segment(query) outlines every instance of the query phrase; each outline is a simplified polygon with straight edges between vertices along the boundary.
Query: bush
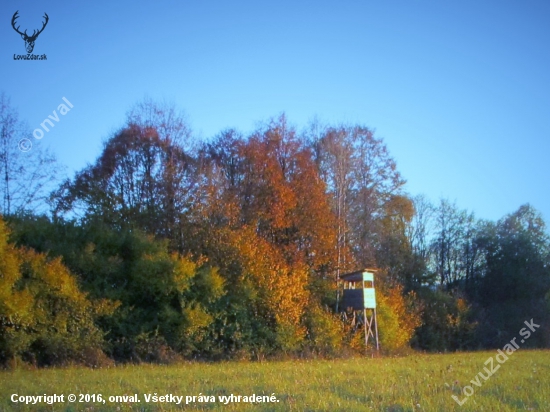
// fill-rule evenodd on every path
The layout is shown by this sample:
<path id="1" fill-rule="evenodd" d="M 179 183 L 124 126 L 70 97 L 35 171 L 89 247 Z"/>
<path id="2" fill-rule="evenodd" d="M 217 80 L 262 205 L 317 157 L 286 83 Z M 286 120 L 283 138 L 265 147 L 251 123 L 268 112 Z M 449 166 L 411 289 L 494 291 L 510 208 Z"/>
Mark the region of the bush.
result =
<path id="1" fill-rule="evenodd" d="M 151 335 L 144 333 L 135 338 L 134 355 L 134 360 L 138 362 L 144 362 L 164 364 L 168 364 L 178 362 L 182 359 L 167 343 L 163 337 L 157 334 Z"/>
<path id="2" fill-rule="evenodd" d="M 2 219 L 0 219 L 0 314 L 0 363 L 6 364 L 11 359 L 20 358 L 35 365 L 61 365 L 82 360 L 82 356 L 85 352 L 100 351 L 103 343 L 103 333 L 95 326 L 94 319 L 115 308 L 102 301 L 91 303 L 80 290 L 75 278 L 61 262 L 61 258 L 49 259 L 44 255 L 31 250 L 13 247 L 7 240 L 9 233 Z"/>
<path id="3" fill-rule="evenodd" d="M 305 316 L 305 322 L 307 329 L 307 335 L 306 348 L 312 352 L 324 356 L 331 356 L 336 354 L 341 350 L 344 333 L 342 324 L 337 316 L 324 310 L 316 304 L 312 304 L 308 309 Z"/>
<path id="4" fill-rule="evenodd" d="M 403 289 L 401 286 L 396 286 L 386 291 L 382 290 L 377 295 L 377 316 L 379 324 L 378 328 L 379 330 L 380 346 L 385 350 L 391 352 L 401 350 L 407 347 L 413 336 L 416 328 L 422 323 L 417 309 L 414 305 L 415 296 L 412 292 L 405 296 L 402 295 Z"/>
<path id="5" fill-rule="evenodd" d="M 477 325 L 472 319 L 471 307 L 467 303 L 465 299 L 459 296 L 454 296 L 447 292 L 440 290 L 432 290 L 427 288 L 419 291 L 422 304 L 422 325 L 417 329 L 412 343 L 415 348 L 431 351 L 437 351 L 474 349 L 473 344 Z"/>

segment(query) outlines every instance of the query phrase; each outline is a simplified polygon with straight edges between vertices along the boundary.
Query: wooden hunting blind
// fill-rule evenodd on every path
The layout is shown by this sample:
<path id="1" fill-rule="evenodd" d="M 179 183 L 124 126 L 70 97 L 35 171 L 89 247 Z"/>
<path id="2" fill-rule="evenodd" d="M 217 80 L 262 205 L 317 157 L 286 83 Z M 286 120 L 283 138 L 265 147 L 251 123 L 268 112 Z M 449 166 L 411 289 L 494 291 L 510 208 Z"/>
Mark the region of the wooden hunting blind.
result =
<path id="1" fill-rule="evenodd" d="M 379 344 L 377 323 L 376 310 L 376 297 L 374 285 L 374 275 L 378 269 L 371 269 L 367 268 L 362 270 L 349 273 L 340 276 L 340 280 L 343 281 L 343 292 L 341 308 L 345 311 L 353 311 L 353 322 L 355 322 L 357 312 L 359 312 L 359 322 L 364 324 L 365 338 L 365 345 L 368 345 L 369 336 L 372 336 L 376 343 L 376 349 L 379 350 Z"/>
<path id="2" fill-rule="evenodd" d="M 374 284 L 374 269 L 365 269 L 367 270 L 349 273 L 341 276 L 341 280 L 344 282 L 343 299 L 342 305 L 343 309 L 353 308 L 353 310 L 374 309 L 376 308 L 376 304 Z"/>

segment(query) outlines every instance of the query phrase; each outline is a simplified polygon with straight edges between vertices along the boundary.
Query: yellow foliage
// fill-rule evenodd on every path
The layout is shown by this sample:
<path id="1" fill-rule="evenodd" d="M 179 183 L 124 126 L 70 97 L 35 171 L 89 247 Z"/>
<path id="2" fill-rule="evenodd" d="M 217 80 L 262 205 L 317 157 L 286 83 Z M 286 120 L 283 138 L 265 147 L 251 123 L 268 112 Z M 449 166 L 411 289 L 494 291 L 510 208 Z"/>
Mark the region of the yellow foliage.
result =
<path id="1" fill-rule="evenodd" d="M 287 263 L 280 250 L 257 234 L 252 228 L 246 226 L 237 230 L 220 230 L 221 242 L 232 245 L 237 253 L 240 269 L 237 279 L 230 280 L 241 285 L 252 284 L 256 303 L 255 313 L 270 323 L 275 323 L 277 333 L 280 337 L 287 336 L 290 346 L 294 346 L 291 341 L 301 341 L 305 335 L 306 330 L 301 324 L 310 295 L 307 287 L 308 281 L 308 270 L 305 264 L 298 262 L 291 264 Z"/>
<path id="2" fill-rule="evenodd" d="M 102 339 L 102 334 L 94 323 L 94 317 L 100 314 L 112 313 L 118 304 L 103 299 L 93 304 L 87 298 L 86 294 L 80 291 L 76 279 L 62 263 L 61 258 L 51 259 L 30 249 L 16 248 L 8 243 L 8 230 L 0 217 L 0 361 L 5 362 L 8 357 L 12 358 L 24 353 L 28 353 L 34 342 L 40 342 L 41 354 L 53 360 L 74 359 L 86 349 L 98 349 Z"/>
<path id="3" fill-rule="evenodd" d="M 311 343 L 311 348 L 325 354 L 330 354 L 335 352 L 341 348 L 344 332 L 343 325 L 338 316 L 324 310 L 317 304 L 314 303 L 309 306 L 306 316 L 306 320 L 308 328 L 308 339 Z"/>
<path id="4" fill-rule="evenodd" d="M 206 328 L 213 320 L 212 316 L 207 313 L 199 306 L 196 306 L 192 308 L 188 307 L 183 309 L 183 313 L 188 323 L 187 329 L 188 333 L 193 334 L 203 328 Z"/>
<path id="5" fill-rule="evenodd" d="M 9 231 L 0 216 L 0 318 L 5 317 L 11 324 L 23 323 L 27 323 L 32 306 L 32 298 L 27 290 L 15 290 L 14 286 L 21 276 L 19 268 L 21 262 L 16 250 L 12 245 L 8 244 Z"/>
<path id="6" fill-rule="evenodd" d="M 377 303 L 378 307 L 377 312 L 378 316 L 380 343 L 383 348 L 390 351 L 402 348 L 407 346 L 413 335 L 416 328 L 421 325 L 420 317 L 418 311 L 413 307 L 412 303 L 415 298 L 413 291 L 406 296 L 402 295 L 402 286 L 398 285 L 386 291 L 380 291 L 377 295 Z"/>
<path id="7" fill-rule="evenodd" d="M 307 268 L 303 265 L 297 263 L 292 267 L 284 263 L 284 258 L 273 246 L 249 230 L 243 230 L 238 239 L 240 251 L 246 262 L 246 274 L 252 278 L 260 292 L 261 300 L 278 323 L 284 322 L 295 326 L 299 325 L 309 298 L 309 294 L 306 287 L 308 278 Z"/>
<path id="8" fill-rule="evenodd" d="M 177 253 L 172 254 L 172 260 L 177 263 L 174 268 L 173 274 L 173 278 L 177 289 L 179 293 L 182 293 L 189 289 L 191 280 L 195 274 L 197 266 L 189 259 L 182 256 Z"/>

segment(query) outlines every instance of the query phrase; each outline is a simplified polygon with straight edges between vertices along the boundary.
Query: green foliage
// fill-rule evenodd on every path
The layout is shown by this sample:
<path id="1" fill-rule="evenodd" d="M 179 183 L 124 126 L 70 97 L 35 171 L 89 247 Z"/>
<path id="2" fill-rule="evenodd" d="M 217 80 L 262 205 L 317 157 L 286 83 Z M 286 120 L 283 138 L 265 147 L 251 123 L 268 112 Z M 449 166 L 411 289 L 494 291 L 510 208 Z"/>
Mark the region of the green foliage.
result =
<path id="1" fill-rule="evenodd" d="M 486 260 L 485 275 L 479 280 L 475 295 L 480 309 L 480 332 L 479 339 L 484 346 L 499 346 L 500 342 L 515 334 L 519 324 L 526 320 L 533 318 L 544 325 L 550 320 L 550 314 L 545 306 L 544 298 L 550 289 L 550 239 L 547 233 L 545 224 L 539 213 L 529 205 L 525 205 L 493 225 L 488 225 L 479 240 L 485 252 Z M 550 344 L 548 329 L 545 333 L 538 334 L 528 342 L 530 346 L 546 346 Z"/>
<path id="2" fill-rule="evenodd" d="M 329 312 L 314 304 L 311 304 L 305 314 L 305 323 L 307 327 L 307 340 L 305 344 L 308 350 L 317 354 L 328 356 L 338 354 L 343 345 L 344 329 L 340 319 L 334 314 Z"/>
<path id="3" fill-rule="evenodd" d="M 415 293 L 403 294 L 402 286 L 396 286 L 390 289 L 380 288 L 377 297 L 377 312 L 379 324 L 380 344 L 385 351 L 392 352 L 407 348 L 414 334 L 416 328 L 421 325 L 421 319 Z"/>
<path id="4" fill-rule="evenodd" d="M 513 334 L 520 319 L 550 320 L 548 301 L 550 286 L 550 243 L 542 217 L 529 205 L 496 223 L 482 222 L 444 199 L 434 208 L 423 197 L 411 198 L 403 192 L 404 182 L 384 142 L 363 126 L 326 127 L 300 135 L 288 122 L 284 114 L 265 123 L 247 137 L 229 129 L 209 143 L 192 145 L 185 121 L 170 107 L 161 107 L 148 100 L 131 112 L 125 127 L 109 138 L 96 162 L 76 174 L 51 195 L 52 216 L 10 215 L 11 236 L 0 226 L 0 297 L 3 361 L 18 356 L 40 363 L 73 361 L 83 353 L 90 359 L 102 349 L 117 361 L 171 362 L 181 358 L 254 358 L 306 352 L 331 356 L 364 346 L 360 330 L 331 313 L 336 304 L 338 275 L 363 266 L 376 266 L 379 328 L 382 348 L 390 352 L 403 350 L 411 343 L 424 350 L 448 350 L 495 346 Z M 548 327 L 528 344 L 543 346 L 550 344 Z"/>
<path id="5" fill-rule="evenodd" d="M 385 351 L 392 352 L 404 347 L 408 342 L 400 338 L 400 328 L 399 319 L 396 313 L 382 300 L 378 303 L 377 317 L 379 324 L 378 323 L 380 345 Z"/>
<path id="6" fill-rule="evenodd" d="M 7 242 L 8 233 L 4 222 L 0 219 L 0 299 L 0 362 L 5 364 L 14 359 L 21 358 L 29 362 L 40 365 L 61 364 L 69 362 L 94 362 L 88 355 L 95 350 L 98 354 L 103 340 L 103 334 L 93 322 L 97 317 L 110 312 L 113 308 L 102 301 L 91 302 L 79 288 L 75 278 L 61 262 L 61 259 L 50 259 L 29 249 L 15 248 Z"/>
<path id="7" fill-rule="evenodd" d="M 420 349 L 431 351 L 463 350 L 476 348 L 475 337 L 477 324 L 473 318 L 473 314 L 471 308 L 463 298 L 438 289 L 433 290 L 426 288 L 419 291 L 419 297 L 421 300 L 421 317 L 422 325 L 417 329 L 415 337 L 413 341 L 413 346 Z"/>
<path id="8" fill-rule="evenodd" d="M 62 256 L 68 267 L 80 276 L 81 286 L 94 299 L 104 298 L 107 305 L 118 308 L 108 314 L 104 313 L 98 316 L 97 322 L 106 335 L 106 351 L 117 360 L 171 359 L 173 351 L 188 355 L 209 350 L 206 342 L 221 299 L 225 295 L 224 281 L 215 268 L 199 266 L 189 258 L 169 251 L 168 242 L 156 240 L 138 231 L 116 231 L 99 224 L 79 226 L 69 222 L 49 223 L 41 219 L 20 219 L 13 219 L 15 239 L 39 249 L 49 248 L 51 256 Z M 146 347 L 155 348 L 156 356 L 145 356 L 142 350 Z"/>

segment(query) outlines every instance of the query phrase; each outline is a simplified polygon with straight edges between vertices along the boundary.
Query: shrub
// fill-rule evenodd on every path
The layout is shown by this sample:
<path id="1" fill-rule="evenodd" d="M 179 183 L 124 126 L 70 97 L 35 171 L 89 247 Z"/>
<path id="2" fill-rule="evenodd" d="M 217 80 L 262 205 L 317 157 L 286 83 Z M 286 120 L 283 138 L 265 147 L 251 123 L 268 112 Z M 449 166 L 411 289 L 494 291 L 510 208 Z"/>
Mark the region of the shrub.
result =
<path id="1" fill-rule="evenodd" d="M 325 356 L 334 355 L 340 351 L 342 345 L 344 333 L 342 325 L 337 316 L 324 310 L 319 305 L 313 304 L 309 306 L 305 316 L 305 322 L 307 329 L 307 335 L 306 348 L 315 353 Z"/>
<path id="2" fill-rule="evenodd" d="M 4 222 L 0 219 L 0 360 L 4 365 L 11 359 L 19 357 L 27 362 L 39 365 L 52 365 L 65 364 L 82 360 L 82 354 L 87 351 L 100 350 L 103 343 L 103 335 L 94 322 L 95 318 L 115 308 L 100 300 L 93 305 L 80 290 L 75 278 L 62 263 L 60 258 L 51 259 L 30 249 L 16 248 L 8 243 L 7 239 L 9 234 Z"/>
<path id="3" fill-rule="evenodd" d="M 380 344 L 383 349 L 391 352 L 407 347 L 413 336 L 416 328 L 421 324 L 420 317 L 418 311 L 413 304 L 416 296 L 412 292 L 404 297 L 402 286 L 397 285 L 387 291 L 382 290 L 377 295 L 377 316 L 379 324 L 379 332 Z"/>

